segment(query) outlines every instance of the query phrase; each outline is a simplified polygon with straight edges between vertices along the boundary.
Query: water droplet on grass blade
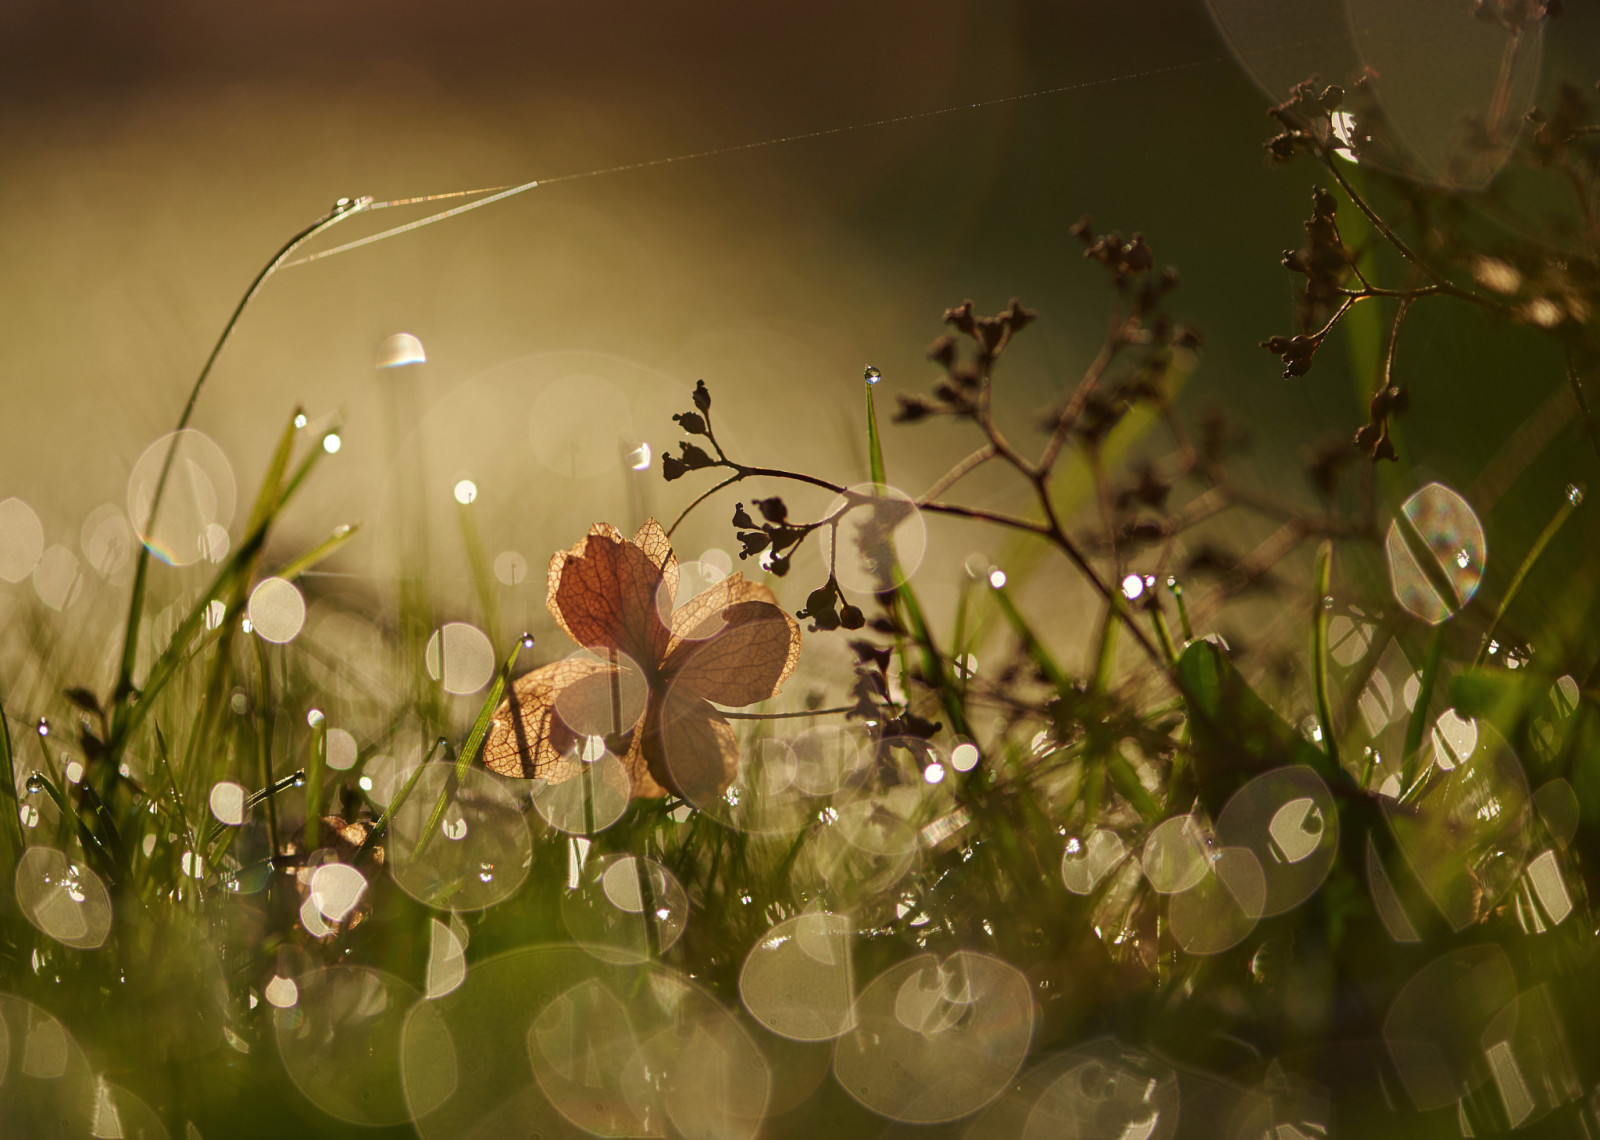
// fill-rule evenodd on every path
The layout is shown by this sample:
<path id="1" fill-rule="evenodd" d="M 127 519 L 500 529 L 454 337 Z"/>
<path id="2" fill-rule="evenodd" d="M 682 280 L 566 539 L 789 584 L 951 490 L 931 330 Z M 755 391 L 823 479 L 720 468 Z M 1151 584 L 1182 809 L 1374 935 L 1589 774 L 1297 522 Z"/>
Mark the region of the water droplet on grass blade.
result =
<path id="1" fill-rule="evenodd" d="M 476 485 L 471 479 L 461 479 L 454 485 L 453 492 L 455 500 L 462 505 L 472 504 L 477 498 L 478 490 Z"/>
<path id="2" fill-rule="evenodd" d="M 882 374 L 878 368 L 870 364 L 865 366 L 863 376 L 865 382 L 869 385 L 875 385 L 880 382 Z"/>

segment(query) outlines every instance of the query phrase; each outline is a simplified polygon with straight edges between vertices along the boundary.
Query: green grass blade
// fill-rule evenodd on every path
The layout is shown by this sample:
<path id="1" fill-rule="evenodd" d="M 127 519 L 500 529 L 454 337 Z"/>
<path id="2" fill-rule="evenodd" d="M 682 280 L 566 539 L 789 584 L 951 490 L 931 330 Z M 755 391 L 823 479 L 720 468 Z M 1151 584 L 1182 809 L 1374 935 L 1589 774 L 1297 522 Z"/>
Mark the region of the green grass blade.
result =
<path id="1" fill-rule="evenodd" d="M 352 860 L 352 865 L 359 866 L 368 858 L 386 831 L 394 814 L 400 809 L 409 797 L 420 777 L 441 747 L 446 745 L 447 741 L 441 737 L 385 808 L 377 821 L 367 834 Z"/>
<path id="2" fill-rule="evenodd" d="M 1543 529 L 1523 559 L 1505 593 L 1485 634 L 1474 664 L 1480 667 L 1485 660 L 1490 642 L 1504 616 L 1519 593 L 1526 578 L 1549 544 L 1575 510 L 1581 499 L 1579 495 L 1567 497 Z"/>
<path id="3" fill-rule="evenodd" d="M 869 474 L 872 482 L 881 485 L 885 483 L 885 467 L 882 450 L 882 444 L 875 410 L 874 385 L 866 384 L 865 390 L 868 443 Z"/>
<path id="4" fill-rule="evenodd" d="M 316 849 L 320 843 L 320 828 L 322 808 L 322 797 L 326 752 L 326 719 L 314 726 L 311 744 L 311 753 L 306 786 L 306 815 L 304 827 L 305 847 L 308 851 Z"/>
<path id="5" fill-rule="evenodd" d="M 532 638 L 524 633 L 509 653 L 491 686 L 472 729 L 454 765 L 454 772 L 441 793 L 418 840 L 417 853 L 421 854 L 429 843 L 444 814 L 460 780 L 464 778 L 472 763 L 476 759 L 497 707 L 509 682 L 511 672 L 522 650 L 532 646 Z"/>
<path id="6" fill-rule="evenodd" d="M 1402 756 L 1402 788 L 1412 787 L 1427 722 L 1432 691 L 1434 687 L 1442 651 L 1443 629 L 1437 627 L 1430 637 L 1415 703 L 1407 725 Z"/>
<path id="7" fill-rule="evenodd" d="M 360 523 L 341 525 L 322 541 L 279 569 L 274 576 L 287 580 L 292 581 L 324 560 L 355 536 L 360 528 Z"/>
<path id="8" fill-rule="evenodd" d="M 16 853 L 18 857 L 27 845 L 21 822 L 22 806 L 17 792 L 12 742 L 8 719 L 0 705 L 0 762 L 3 766 L 3 777 L 5 781 L 5 793 L 12 803 L 8 810 L 11 822 L 10 827 L 16 842 Z"/>
<path id="9" fill-rule="evenodd" d="M 1323 740 L 1322 744 L 1331 765 L 1337 767 L 1339 763 L 1330 703 L 1328 670 L 1329 628 L 1328 610 L 1323 601 L 1330 597 L 1332 547 L 1330 542 L 1323 542 L 1318 550 L 1315 575 L 1315 595 L 1313 601 L 1313 635 L 1312 658 L 1316 707 Z"/>

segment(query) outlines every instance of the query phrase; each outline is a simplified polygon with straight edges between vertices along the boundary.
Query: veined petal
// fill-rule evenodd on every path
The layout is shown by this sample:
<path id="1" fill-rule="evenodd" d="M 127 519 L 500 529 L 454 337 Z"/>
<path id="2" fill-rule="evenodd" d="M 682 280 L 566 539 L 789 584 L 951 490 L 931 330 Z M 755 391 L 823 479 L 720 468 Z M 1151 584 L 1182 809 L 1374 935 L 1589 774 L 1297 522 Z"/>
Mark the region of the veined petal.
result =
<path id="1" fill-rule="evenodd" d="M 576 776 L 582 763 L 572 755 L 578 737 L 554 711 L 564 689 L 611 671 L 609 666 L 598 661 L 574 658 L 548 664 L 519 677 L 493 716 L 482 753 L 484 765 L 498 774 L 519 778 L 541 778 L 553 783 Z"/>
<path id="2" fill-rule="evenodd" d="M 679 581 L 679 570 L 678 561 L 671 547 L 670 540 L 656 519 L 651 517 L 638 529 L 632 540 L 662 572 L 662 584 L 661 595 L 665 600 L 665 610 L 669 611 L 676 597 Z"/>
<path id="3" fill-rule="evenodd" d="M 736 572 L 707 588 L 673 612 L 670 624 L 671 637 L 666 656 L 670 656 L 684 640 L 705 640 L 721 631 L 727 624 L 723 614 L 731 606 L 741 602 L 758 601 L 777 606 L 777 599 L 771 590 L 762 584 L 746 581 L 741 572 Z"/>
<path id="4" fill-rule="evenodd" d="M 547 606 L 560 625 L 579 644 L 589 649 L 618 649 L 647 668 L 661 661 L 670 637 L 658 609 L 658 593 L 663 583 L 663 571 L 642 548 L 624 540 L 614 527 L 598 523 L 581 543 L 552 557 L 548 581 Z"/>
<path id="5" fill-rule="evenodd" d="M 669 787 L 693 806 L 704 808 L 724 795 L 738 771 L 739 755 L 737 739 L 733 727 L 709 703 L 674 690 L 656 702 L 647 716 L 645 730 L 639 734 L 642 753 L 655 783 Z"/>
<path id="6" fill-rule="evenodd" d="M 740 601 L 726 608 L 720 615 L 726 626 L 704 640 L 682 640 L 663 665 L 675 693 L 733 706 L 746 705 L 773 697 L 797 665 L 801 641 L 798 624 L 778 606 L 762 601 Z"/>

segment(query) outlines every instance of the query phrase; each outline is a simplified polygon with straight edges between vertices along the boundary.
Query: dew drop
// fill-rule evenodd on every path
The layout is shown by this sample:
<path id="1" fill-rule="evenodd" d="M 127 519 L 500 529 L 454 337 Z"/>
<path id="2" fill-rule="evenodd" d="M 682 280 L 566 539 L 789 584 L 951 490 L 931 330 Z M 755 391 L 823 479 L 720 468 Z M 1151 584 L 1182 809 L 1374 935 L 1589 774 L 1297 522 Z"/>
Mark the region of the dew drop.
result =
<path id="1" fill-rule="evenodd" d="M 330 433 L 323 438 L 322 445 L 325 451 L 330 454 L 337 453 L 340 449 L 342 442 L 340 436 L 336 433 Z"/>
<path id="2" fill-rule="evenodd" d="M 50 727 L 46 718 L 41 717 L 37 723 L 37 731 L 39 736 L 46 737 L 50 734 Z"/>
<path id="3" fill-rule="evenodd" d="M 295 772 L 292 777 L 292 786 L 298 788 L 304 787 L 307 782 L 307 775 L 306 770 L 302 769 Z"/>
<path id="4" fill-rule="evenodd" d="M 519 639 L 523 649 L 531 649 L 534 644 L 534 638 L 532 634 L 528 632 L 524 632 Z"/>
<path id="5" fill-rule="evenodd" d="M 454 497 L 459 504 L 468 505 L 474 502 L 477 496 L 477 486 L 471 479 L 462 479 L 455 484 L 453 491 Z"/>
<path id="6" fill-rule="evenodd" d="M 1122 581 L 1120 586 L 1123 596 L 1130 601 L 1136 600 L 1144 593 L 1145 587 L 1144 580 L 1137 574 L 1129 574 Z"/>
<path id="7" fill-rule="evenodd" d="M 305 414 L 301 413 L 294 416 L 294 425 L 296 429 L 303 429 L 307 424 L 308 420 Z"/>
<path id="8" fill-rule="evenodd" d="M 942 764 L 936 762 L 930 764 L 924 769 L 923 776 L 925 782 L 931 785 L 940 783 L 944 780 L 946 772 Z"/>
<path id="9" fill-rule="evenodd" d="M 316 708 L 311 708 L 306 715 L 306 721 L 309 726 L 314 728 L 319 726 L 324 723 L 325 717 L 322 711 Z"/>
<path id="10" fill-rule="evenodd" d="M 1579 484 L 1568 484 L 1565 490 L 1565 496 L 1568 502 L 1574 506 L 1580 505 L 1583 501 L 1584 497 L 1584 490 Z"/>
<path id="11" fill-rule="evenodd" d="M 479 881 L 488 884 L 494 880 L 494 865 L 491 863 L 480 863 L 478 874 Z"/>
<path id="12" fill-rule="evenodd" d="M 1003 588 L 1006 584 L 1007 580 L 1007 576 L 1004 571 L 996 567 L 991 569 L 988 576 L 988 580 L 991 587 L 995 589 Z"/>
<path id="13" fill-rule="evenodd" d="M 25 784 L 26 789 L 29 794 L 37 794 L 43 791 L 45 786 L 45 782 L 43 776 L 39 773 L 35 772 L 28 777 Z"/>
<path id="14" fill-rule="evenodd" d="M 865 366 L 863 377 L 865 382 L 870 385 L 876 385 L 881 379 L 881 371 L 875 366 L 869 364 Z"/>

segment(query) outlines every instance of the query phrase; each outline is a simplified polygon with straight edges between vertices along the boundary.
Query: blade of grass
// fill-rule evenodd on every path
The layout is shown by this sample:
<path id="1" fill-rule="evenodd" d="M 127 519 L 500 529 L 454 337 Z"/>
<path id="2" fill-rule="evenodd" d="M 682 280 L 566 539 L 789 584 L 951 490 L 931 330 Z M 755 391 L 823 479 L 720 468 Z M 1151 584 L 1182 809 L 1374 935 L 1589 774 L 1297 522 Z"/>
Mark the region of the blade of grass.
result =
<path id="1" fill-rule="evenodd" d="M 1315 574 L 1315 595 L 1313 601 L 1313 640 L 1312 653 L 1313 679 L 1318 718 L 1323 739 L 1322 744 L 1331 765 L 1337 767 L 1339 763 L 1329 696 L 1328 657 L 1328 610 L 1323 600 L 1330 597 L 1332 550 L 1331 542 L 1324 541 L 1318 549 Z"/>
<path id="2" fill-rule="evenodd" d="M 10 827 L 16 842 L 16 855 L 18 858 L 26 846 L 26 839 L 22 826 L 21 817 L 22 807 L 16 785 L 12 740 L 9 727 L 9 721 L 4 712 L 3 706 L 0 706 L 0 761 L 3 765 L 3 777 L 5 781 L 5 793 L 12 803 L 8 811 L 10 818 Z"/>
<path id="3" fill-rule="evenodd" d="M 452 779 L 446 782 L 419 838 L 416 855 L 424 852 L 440 822 L 459 784 L 476 758 L 519 655 L 526 648 L 531 648 L 533 640 L 529 634 L 522 634 L 506 658 L 480 709 L 477 719 L 455 763 Z"/>
<path id="4" fill-rule="evenodd" d="M 341 525 L 334 530 L 331 535 L 282 567 L 276 572 L 275 576 L 291 582 L 329 556 L 351 539 L 360 529 L 359 523 Z"/>
<path id="5" fill-rule="evenodd" d="M 1566 497 L 1541 532 L 1523 559 L 1506 591 L 1486 632 L 1473 666 L 1481 667 L 1485 661 L 1489 644 L 1502 619 L 1517 596 L 1526 578 L 1549 544 L 1575 510 L 1582 498 L 1581 494 Z"/>
<path id="6" fill-rule="evenodd" d="M 1442 650 L 1443 630 L 1437 627 L 1430 637 L 1415 703 L 1407 725 L 1402 756 L 1402 788 L 1408 788 L 1413 784 L 1427 722 L 1432 691 L 1435 683 Z"/>
<path id="7" fill-rule="evenodd" d="M 320 844 L 320 829 L 326 745 L 326 719 L 318 722 L 313 728 L 309 769 L 306 785 L 306 815 L 304 827 L 305 847 L 307 851 L 315 850 Z"/>
<path id="8" fill-rule="evenodd" d="M 440 748 L 446 746 L 447 742 L 442 736 L 423 760 L 411 774 L 405 783 L 385 807 L 380 817 L 369 831 L 352 860 L 352 865 L 358 866 L 367 859 L 387 829 L 394 814 L 399 811 L 410 795 L 420 777 Z"/>
<path id="9" fill-rule="evenodd" d="M 322 231 L 360 211 L 363 202 L 341 199 L 330 212 L 293 235 L 257 274 L 233 310 L 194 382 L 179 418 L 153 494 L 149 517 L 144 521 L 147 528 L 153 526 L 176 453 L 177 434 L 187 427 L 201 392 L 217 360 L 246 309 L 268 279 L 299 246 Z M 138 643 L 147 583 L 150 549 L 140 541 L 125 627 L 117 680 L 113 692 L 113 722 L 133 692 L 132 679 L 136 664 Z"/>
<path id="10" fill-rule="evenodd" d="M 189 611 L 151 669 L 139 701 L 119 706 L 121 715 L 113 714 L 112 739 L 109 744 L 113 760 L 120 758 L 121 752 L 144 717 L 154 705 L 154 698 L 176 673 L 185 658 L 190 643 L 202 627 L 210 604 L 243 574 L 247 582 L 250 565 L 263 547 L 271 526 L 324 453 L 322 447 L 313 447 L 299 465 L 280 495 L 277 507 L 245 540 Z"/>

